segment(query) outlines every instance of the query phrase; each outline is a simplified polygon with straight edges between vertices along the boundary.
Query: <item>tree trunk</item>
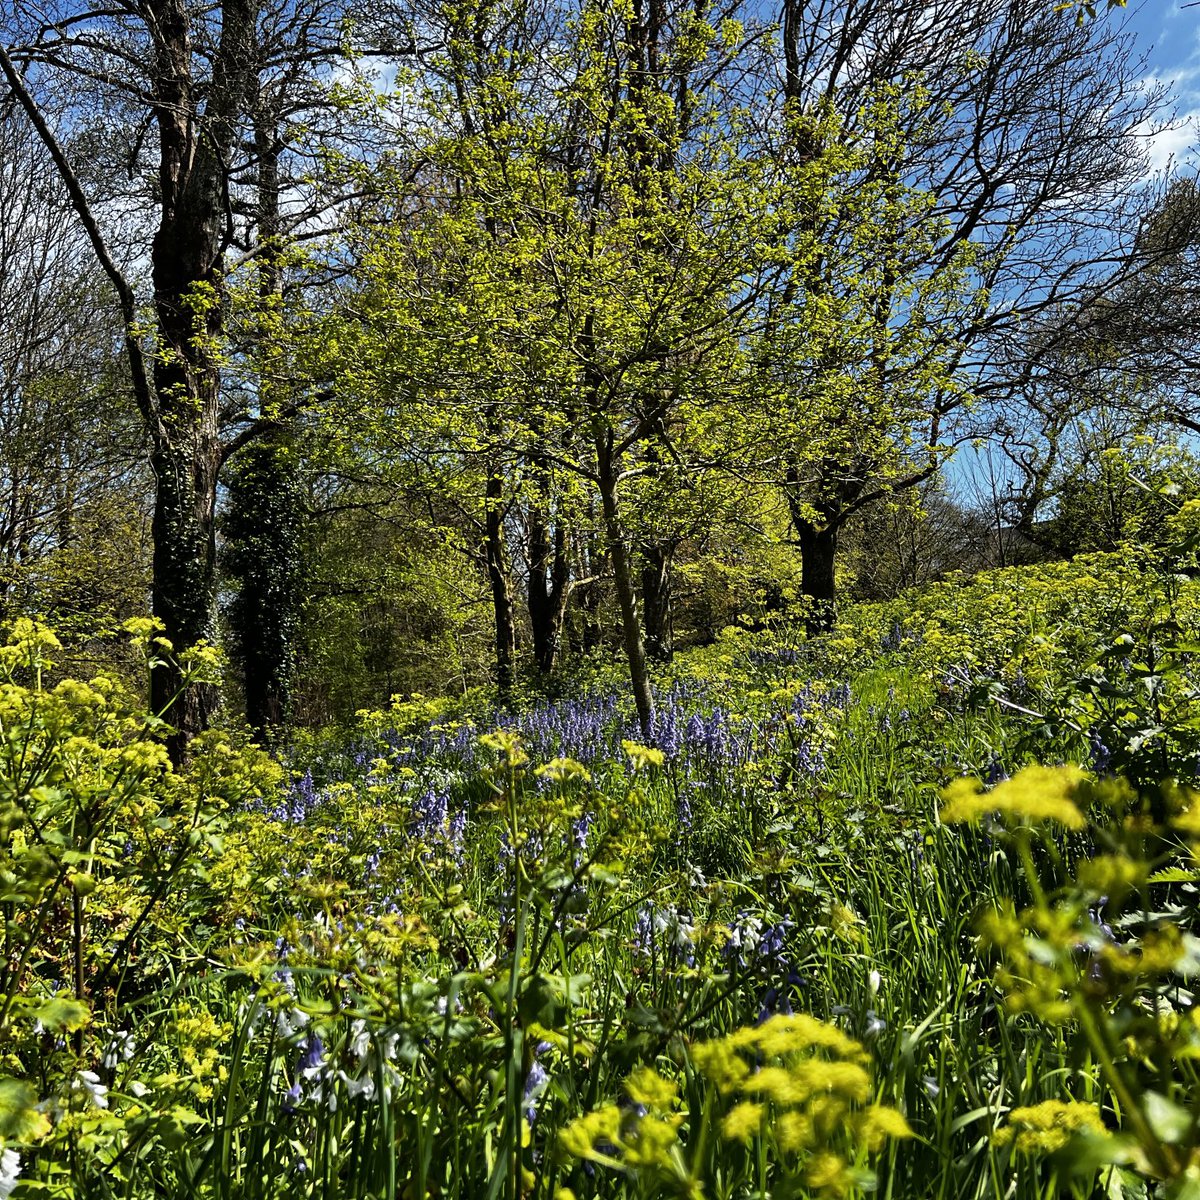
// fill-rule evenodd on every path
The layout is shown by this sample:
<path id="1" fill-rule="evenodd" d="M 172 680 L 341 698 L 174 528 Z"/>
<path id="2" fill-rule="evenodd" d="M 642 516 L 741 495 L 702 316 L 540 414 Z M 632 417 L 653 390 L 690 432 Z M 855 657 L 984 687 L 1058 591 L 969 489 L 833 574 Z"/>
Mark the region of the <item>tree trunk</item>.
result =
<path id="1" fill-rule="evenodd" d="M 604 631 L 600 616 L 602 593 L 600 578 L 606 571 L 604 538 L 597 536 L 594 497 L 589 496 L 583 525 L 590 532 L 578 542 L 579 571 L 584 580 L 572 590 L 572 611 L 578 620 L 575 648 L 580 654 L 589 655 L 604 644 Z"/>
<path id="2" fill-rule="evenodd" d="M 596 436 L 598 479 L 615 585 L 621 613 L 623 638 L 636 708 L 644 735 L 649 736 L 653 724 L 654 708 L 629 550 L 621 524 L 617 493 L 616 465 L 612 459 L 611 438 L 605 429 Z"/>
<path id="3" fill-rule="evenodd" d="M 259 0 L 219 0 L 220 30 L 216 43 L 201 50 L 211 64 L 211 78 L 199 85 L 193 74 L 196 51 L 186 0 L 146 0 L 127 9 L 143 21 L 154 50 L 146 62 L 150 111 L 158 136 L 158 223 L 149 255 L 156 329 L 151 373 L 134 292 L 112 256 L 68 158 L 7 55 L 0 48 L 0 69 L 50 152 L 103 270 L 117 290 L 126 324 L 125 344 L 136 398 L 147 429 L 156 489 L 152 528 L 154 541 L 152 605 L 177 656 L 212 635 L 215 597 L 215 518 L 217 477 L 224 451 L 220 438 L 220 341 L 225 303 L 223 275 L 229 165 L 257 73 L 256 32 Z M 151 703 L 175 728 L 167 743 L 174 762 L 183 761 L 188 740 L 206 727 L 218 701 L 214 685 L 187 682 L 186 672 L 175 662 L 161 662 L 151 674 Z"/>
<path id="4" fill-rule="evenodd" d="M 176 653 L 154 667 L 151 678 L 151 707 L 170 721 L 174 729 L 168 740 L 168 750 L 176 764 L 184 759 L 188 741 L 207 727 L 219 701 L 216 687 L 208 683 L 189 683 L 175 656 L 212 637 L 215 594 L 215 504 L 219 448 L 214 437 L 202 436 L 199 429 L 181 445 L 164 440 L 154 447 L 150 462 L 157 482 L 152 527 L 154 545 L 152 579 L 152 611 L 163 622 L 164 632 Z"/>
<path id="5" fill-rule="evenodd" d="M 495 674 L 496 686 L 503 697 L 507 697 L 513 687 L 516 655 L 516 636 L 514 608 L 505 552 L 503 530 L 503 481 L 496 473 L 490 473 L 487 481 L 484 548 L 486 566 L 493 602 L 495 633 Z"/>
<path id="6" fill-rule="evenodd" d="M 801 550 L 801 591 L 811 606 L 806 618 L 806 625 L 810 636 L 825 632 L 833 627 L 836 617 L 836 591 L 835 572 L 839 530 L 837 525 L 818 526 L 803 518 L 793 518 Z"/>
<path id="7" fill-rule="evenodd" d="M 570 579 L 569 558 L 569 541 L 565 524 L 559 518 L 551 541 L 545 513 L 535 505 L 530 511 L 528 609 L 530 620 L 535 665 L 539 675 L 549 676 L 553 671 L 561 644 L 562 628 L 568 599 Z"/>
<path id="8" fill-rule="evenodd" d="M 225 542 L 224 567 L 238 589 L 229 613 L 235 651 L 242 671 L 246 720 L 262 745 L 274 744 L 291 714 L 301 594 L 302 499 L 294 441 L 288 426 L 281 425 L 241 450 L 234 460 L 224 523 Z M 276 379 L 286 376 L 285 352 L 274 339 L 271 318 L 280 303 L 282 285 L 278 117 L 260 100 L 255 116 L 255 151 L 257 159 L 258 290 L 264 316 L 256 335 L 257 384 L 260 416 L 269 417 L 279 410 Z"/>
<path id="9" fill-rule="evenodd" d="M 157 54 L 153 72 L 154 113 L 159 135 L 160 218 L 150 254 L 158 342 L 153 371 L 155 409 L 151 421 L 151 464 L 156 479 L 152 604 L 177 655 L 213 636 L 215 595 L 215 516 L 218 471 L 221 465 L 219 344 L 224 314 L 223 254 L 224 180 L 240 114 L 245 111 L 253 76 L 256 0 L 223 0 L 221 32 L 202 127 L 198 123 L 189 22 L 184 0 L 158 0 L 147 5 L 156 35 Z M 175 726 L 167 744 L 174 762 L 182 761 L 189 739 L 207 727 L 219 699 L 212 684 L 188 683 L 178 663 L 157 665 L 151 679 L 151 705 Z"/>
<path id="10" fill-rule="evenodd" d="M 672 573 L 674 545 L 670 543 L 660 543 L 643 547 L 642 594 L 647 656 L 657 661 L 670 662 L 673 656 L 673 598 Z"/>
<path id="11" fill-rule="evenodd" d="M 228 486 L 228 502 L 222 525 L 225 537 L 222 557 L 226 575 L 238 590 L 228 610 L 232 649 L 242 668 L 246 719 L 262 745 L 272 745 L 291 714 L 296 642 L 300 620 L 302 508 L 294 445 L 286 429 L 282 428 L 244 447 L 234 459 Z"/>

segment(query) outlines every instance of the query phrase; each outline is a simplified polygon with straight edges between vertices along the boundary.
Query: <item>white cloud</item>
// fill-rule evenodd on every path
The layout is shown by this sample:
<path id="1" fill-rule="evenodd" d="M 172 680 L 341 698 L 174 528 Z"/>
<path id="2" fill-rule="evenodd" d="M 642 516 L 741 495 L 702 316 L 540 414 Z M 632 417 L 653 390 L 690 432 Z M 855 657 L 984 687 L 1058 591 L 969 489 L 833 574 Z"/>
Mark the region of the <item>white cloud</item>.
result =
<path id="1" fill-rule="evenodd" d="M 1150 175 L 1159 175 L 1171 168 L 1200 165 L 1200 105 L 1180 113 L 1180 118 L 1169 127 L 1146 135 L 1145 146 L 1148 157 L 1148 170 Z"/>

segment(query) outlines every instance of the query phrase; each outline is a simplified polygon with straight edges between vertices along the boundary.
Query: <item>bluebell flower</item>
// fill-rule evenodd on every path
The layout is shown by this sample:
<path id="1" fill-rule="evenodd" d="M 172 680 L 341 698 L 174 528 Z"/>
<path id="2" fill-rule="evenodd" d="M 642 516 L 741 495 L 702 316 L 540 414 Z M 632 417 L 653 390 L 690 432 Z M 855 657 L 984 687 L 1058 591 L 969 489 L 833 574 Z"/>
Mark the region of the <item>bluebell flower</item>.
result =
<path id="1" fill-rule="evenodd" d="M 271 819 L 294 824 L 303 823 L 319 804 L 321 797 L 316 787 L 312 770 L 308 768 L 302 776 L 291 785 L 278 805 L 266 813 Z"/>
<path id="2" fill-rule="evenodd" d="M 523 1096 L 524 1111 L 527 1124 L 531 1127 L 535 1124 L 537 1101 L 547 1085 L 549 1078 L 548 1073 L 538 1060 L 538 1055 L 550 1049 L 549 1043 L 542 1042 L 535 1047 L 531 1064 L 526 1078 Z"/>
<path id="3" fill-rule="evenodd" d="M 322 1040 L 316 1033 L 310 1033 L 303 1044 L 301 1054 L 296 1067 L 297 1072 L 308 1078 L 320 1072 L 323 1066 L 325 1058 L 325 1052 Z"/>
<path id="4" fill-rule="evenodd" d="M 649 957 L 657 950 L 664 959 L 693 966 L 695 961 L 694 928 L 687 916 L 680 913 L 674 905 L 657 906 L 651 901 L 646 901 L 635 918 L 634 943 L 642 954 Z"/>
<path id="5" fill-rule="evenodd" d="M 594 814 L 585 811 L 572 825 L 572 838 L 575 848 L 581 851 L 585 849 L 594 823 Z"/>
<path id="6" fill-rule="evenodd" d="M 993 757 L 986 770 L 984 779 L 984 783 L 989 787 L 1009 778 L 1009 775 L 998 758 Z"/>
<path id="7" fill-rule="evenodd" d="M 297 1080 L 286 1092 L 281 1103 L 281 1109 L 285 1115 L 293 1115 L 297 1110 L 303 1099 L 303 1092 L 300 1084 Z"/>
<path id="8" fill-rule="evenodd" d="M 368 882 L 377 874 L 381 861 L 382 854 L 381 850 L 377 848 L 368 855 L 364 867 L 364 882 Z"/>
<path id="9" fill-rule="evenodd" d="M 1112 757 L 1111 751 L 1102 739 L 1098 730 L 1092 729 L 1089 733 L 1089 740 L 1093 770 L 1098 774 L 1102 774 L 1106 772 L 1111 763 Z"/>
<path id="10" fill-rule="evenodd" d="M 693 827 L 694 817 L 690 801 L 685 793 L 681 793 L 676 805 L 678 825 L 685 834 L 691 833 Z"/>

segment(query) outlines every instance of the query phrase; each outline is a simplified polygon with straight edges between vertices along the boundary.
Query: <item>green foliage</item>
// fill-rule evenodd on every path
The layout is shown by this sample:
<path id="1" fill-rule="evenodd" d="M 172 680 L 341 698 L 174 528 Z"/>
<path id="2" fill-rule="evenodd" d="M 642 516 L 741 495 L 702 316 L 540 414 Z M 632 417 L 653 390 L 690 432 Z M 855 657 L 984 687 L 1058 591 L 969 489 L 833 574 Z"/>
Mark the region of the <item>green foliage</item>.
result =
<path id="1" fill-rule="evenodd" d="M 1198 588 L 1112 557 L 1003 572 L 846 613 L 837 631 L 814 642 L 791 630 L 729 631 L 715 645 L 682 654 L 661 683 L 653 746 L 607 696 L 620 672 L 599 668 L 586 695 L 497 715 L 485 694 L 404 701 L 306 743 L 286 790 L 270 761 L 217 739 L 200 742 L 185 773 L 167 767 L 153 718 L 106 682 L 54 682 L 49 634 L 24 625 L 6 657 L 6 930 L 10 941 L 0 1128 L 24 1188 L 140 1196 L 805 1196 L 1070 1197 L 1184 1185 L 1194 1138 L 1190 978 L 1194 856 L 1192 632 L 1200 627 Z M 1161 786 L 1163 761 L 1185 782 Z"/>
<path id="2" fill-rule="evenodd" d="M 1058 484 L 1055 515 L 1046 525 L 1045 540 L 1060 552 L 1111 551 L 1124 544 L 1166 548 L 1174 540 L 1170 519 L 1181 503 L 1194 494 L 1200 481 L 1194 456 L 1182 446 L 1158 443 L 1143 435 L 1127 445 L 1106 444 L 1099 438 L 1085 440 L 1079 460 Z"/>
<path id="3" fill-rule="evenodd" d="M 187 1099 L 169 1084 L 144 1104 L 145 1092 L 110 1097 L 111 1057 L 122 1063 L 133 1056 L 135 1043 L 127 1024 L 167 976 L 204 968 L 204 950 L 191 941 L 205 921 L 204 872 L 219 846 L 223 817 L 229 806 L 273 787 L 279 769 L 262 755 L 236 749 L 215 734 L 200 738 L 186 773 L 172 771 L 161 739 L 167 727 L 110 677 L 55 681 L 52 655 L 61 648 L 52 632 L 23 618 L 14 624 L 0 654 L 0 897 L 4 916 L 4 961 L 0 971 L 0 1031 L 4 1076 L 0 1081 L 0 1136 L 6 1158 L 0 1169 L 11 1189 L 15 1156 L 37 1152 L 48 1183 L 59 1181 L 69 1194 L 70 1164 L 84 1153 L 95 1171 L 123 1178 L 122 1158 L 158 1145 L 148 1118 Z M 131 633 L 148 661 L 158 654 L 152 622 L 131 622 Z M 175 941 L 186 928 L 190 945 Z"/>

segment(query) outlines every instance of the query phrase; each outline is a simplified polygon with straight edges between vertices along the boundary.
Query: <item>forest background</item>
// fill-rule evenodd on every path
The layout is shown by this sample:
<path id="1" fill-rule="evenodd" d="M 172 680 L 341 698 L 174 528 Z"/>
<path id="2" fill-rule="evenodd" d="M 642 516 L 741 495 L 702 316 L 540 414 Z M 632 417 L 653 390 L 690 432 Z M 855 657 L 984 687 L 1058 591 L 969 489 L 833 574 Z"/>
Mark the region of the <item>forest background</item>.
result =
<path id="1" fill-rule="evenodd" d="M 1193 176 L 1163 151 L 1188 144 L 1187 64 L 1178 95 L 1147 62 L 1123 12 L 1081 22 L 1037 4 L 743 6 L 262 6 L 248 2 L 201 12 L 185 5 L 13 7 L 4 27 L 3 187 L 3 589 L 9 612 L 39 612 L 93 640 L 150 606 L 177 652 L 220 641 L 242 682 L 232 703 L 258 732 L 346 718 L 397 693 L 529 686 L 544 691 L 598 648 L 621 646 L 643 723 L 651 706 L 647 664 L 733 628 L 802 614 L 814 631 L 832 620 L 836 593 L 881 598 L 948 573 L 1150 538 L 1170 501 L 1191 489 L 1199 210 Z M 154 707 L 175 703 L 176 751 L 211 719 L 217 694 L 165 665 L 155 670 Z M 944 470 L 964 446 L 971 469 Z"/>
<path id="2" fill-rule="evenodd" d="M 11 0 L 0 11 L 0 1026 L 0 1197 L 642 1198 L 887 1196 L 900 1200 L 1197 1200 L 1200 1190 L 1200 456 L 1200 186 L 1195 173 L 1198 42 L 1189 7 L 1054 6 L 1042 0 L 728 0 L 111 0 Z M 1161 21 L 1170 58 L 1142 55 Z"/>

